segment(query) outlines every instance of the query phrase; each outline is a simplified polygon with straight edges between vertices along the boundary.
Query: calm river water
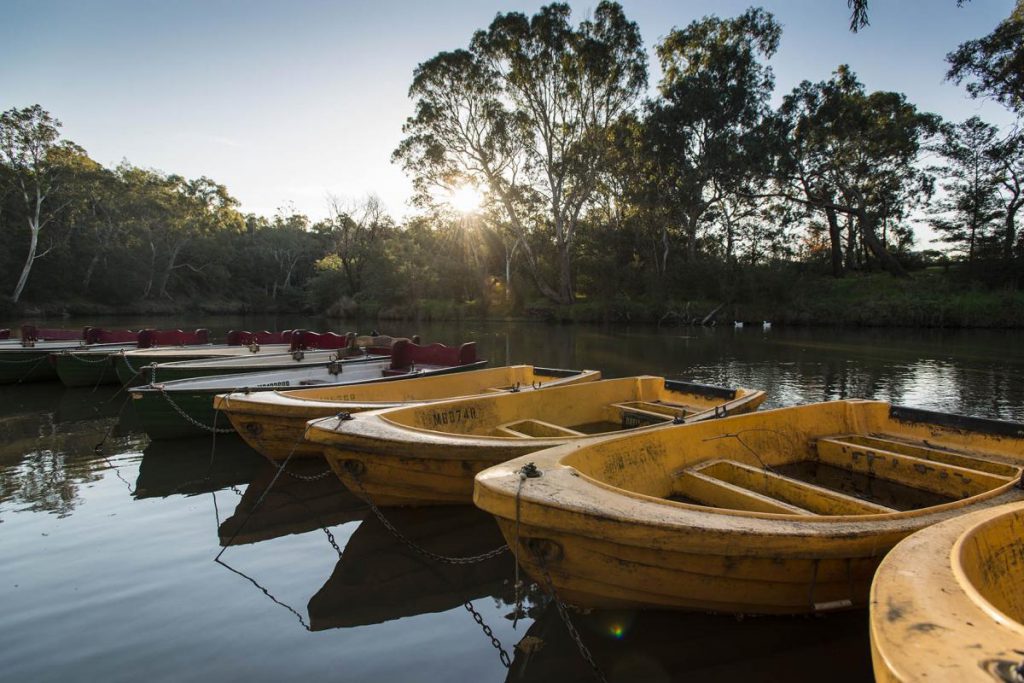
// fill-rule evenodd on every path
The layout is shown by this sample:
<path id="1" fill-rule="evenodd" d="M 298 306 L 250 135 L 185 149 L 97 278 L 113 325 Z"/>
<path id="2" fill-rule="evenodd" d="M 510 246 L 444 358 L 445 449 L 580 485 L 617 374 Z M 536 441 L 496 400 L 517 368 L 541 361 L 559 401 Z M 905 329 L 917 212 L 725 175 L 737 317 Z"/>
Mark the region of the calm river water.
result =
<path id="1" fill-rule="evenodd" d="M 115 388 L 71 390 L 50 383 L 0 387 L 0 673 L 8 681 L 239 679 L 253 680 L 436 681 L 588 681 L 592 676 L 553 608 L 537 596 L 514 626 L 511 556 L 466 568 L 437 565 L 406 549 L 330 476 L 317 478 L 324 466 L 315 462 L 303 477 L 282 477 L 243 527 L 255 501 L 265 492 L 275 470 L 234 438 L 220 437 L 212 454 L 210 440 L 150 443 L 133 423 L 131 408 Z M 493 366 L 518 362 L 601 369 L 609 377 L 643 373 L 769 390 L 768 408 L 849 397 L 873 397 L 925 408 L 1024 421 L 1024 334 L 1013 332 L 603 328 L 513 324 L 466 323 L 384 327 L 383 331 L 450 343 L 473 339 Z M 612 681 L 870 680 L 870 657 L 865 612 L 801 618 L 737 618 L 667 613 L 595 612 L 574 617 L 584 640 Z M 503 543 L 490 518 L 469 509 L 395 510 L 392 522 L 418 544 L 447 555 L 474 555 Z M 187 321 L 215 330 L 325 326 L 324 321 L 216 318 Z M 510 671 L 463 603 L 468 600 L 514 659 Z M 529 655 L 512 649 L 526 634 L 537 638 Z M 101 454 L 93 449 L 107 435 Z"/>

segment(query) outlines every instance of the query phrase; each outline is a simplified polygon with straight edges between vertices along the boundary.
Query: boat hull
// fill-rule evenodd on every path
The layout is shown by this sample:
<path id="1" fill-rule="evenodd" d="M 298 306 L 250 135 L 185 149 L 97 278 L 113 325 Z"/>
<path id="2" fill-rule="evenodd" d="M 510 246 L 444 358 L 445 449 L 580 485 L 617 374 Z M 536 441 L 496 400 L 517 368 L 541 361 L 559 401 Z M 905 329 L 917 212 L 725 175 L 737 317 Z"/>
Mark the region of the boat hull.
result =
<path id="1" fill-rule="evenodd" d="M 871 590 L 870 631 L 873 664 L 876 682 L 895 682 L 947 680 L 1007 681 L 1020 680 L 1015 672 L 1024 659 L 1024 584 L 1021 580 L 1024 558 L 1020 540 L 1024 532 L 1024 503 L 983 510 L 929 527 L 902 541 L 881 563 Z"/>
<path id="2" fill-rule="evenodd" d="M 135 388 L 131 393 L 136 414 L 150 438 L 158 440 L 186 438 L 215 433 L 233 433 L 235 429 L 228 418 L 215 408 L 215 397 L 226 391 L 239 391 L 241 395 L 266 391 L 296 383 L 293 378 L 315 375 L 323 382 L 341 386 L 400 380 L 402 375 L 384 375 L 390 361 L 376 357 L 349 359 L 343 362 L 345 369 L 339 374 L 332 374 L 329 367 L 309 367 L 298 370 L 272 371 L 265 373 L 249 373 L 193 378 Z M 484 360 L 471 365 L 435 368 L 419 368 L 425 375 L 449 373 L 482 367 Z M 303 444 L 301 432 L 288 447 L 297 449 Z"/>
<path id="3" fill-rule="evenodd" d="M 894 408 L 882 402 L 843 401 L 772 411 L 560 446 L 491 468 L 477 476 L 473 501 L 494 516 L 522 566 L 541 585 L 550 585 L 562 599 L 584 606 L 671 609 L 760 614 L 815 613 L 866 606 L 873 572 L 892 546 L 917 530 L 969 512 L 1024 499 L 1019 483 L 1024 458 L 1022 426 L 961 418 L 942 423 L 946 417 Z M 812 457 L 833 458 L 830 472 L 841 471 L 843 486 L 862 481 L 852 475 L 868 467 L 867 489 L 829 488 L 824 479 L 809 482 L 789 466 Z M 889 499 L 890 508 L 876 502 L 896 491 L 909 502 L 913 491 L 945 488 L 952 495 L 922 506 Z M 857 447 L 841 452 L 832 446 L 839 433 Z M 884 451 L 872 444 L 884 438 L 906 452 Z"/>
<path id="4" fill-rule="evenodd" d="M 214 409 L 212 401 L 215 392 L 159 391 L 135 391 L 131 394 L 134 411 L 147 434 L 152 439 L 157 440 L 180 439 L 193 437 L 210 436 L 215 430 L 219 433 L 230 433 L 234 431 L 229 422 Z"/>
<path id="5" fill-rule="evenodd" d="M 113 351 L 109 354 L 87 353 L 77 353 L 73 351 L 51 354 L 51 361 L 58 377 L 63 384 L 68 387 L 92 387 L 100 385 L 118 384 L 118 378 L 113 361 Z"/>
<path id="6" fill-rule="evenodd" d="M 225 413 L 240 436 L 256 450 L 273 461 L 288 458 L 321 458 L 324 450 L 319 444 L 303 439 L 308 421 L 335 415 L 342 411 L 352 413 L 398 407 L 415 403 L 480 393 L 506 385 L 531 386 L 535 380 L 545 388 L 598 380 L 599 372 L 557 370 L 527 366 L 512 366 L 424 378 L 412 379 L 329 392 L 319 389 L 285 392 L 278 397 L 265 394 L 252 396 L 224 395 L 217 398 L 217 407 Z"/>
<path id="7" fill-rule="evenodd" d="M 305 439 L 321 446 L 329 464 L 350 490 L 379 506 L 399 506 L 468 504 L 472 501 L 473 479 L 477 473 L 513 458 L 584 438 L 584 434 L 539 420 L 519 419 L 517 424 L 527 423 L 553 432 L 546 436 L 493 436 L 490 432 L 527 415 L 553 418 L 559 412 L 576 411 L 578 420 L 592 420 L 611 405 L 666 396 L 668 383 L 660 377 L 641 377 L 613 380 L 509 394 L 473 397 L 383 411 L 374 411 L 353 416 L 349 422 L 334 418 L 311 423 Z M 729 404 L 729 411 L 741 413 L 757 409 L 764 393 L 706 387 L 722 393 L 717 405 Z M 624 412 L 618 422 L 606 422 L 610 428 L 643 428 L 659 424 L 634 423 L 626 419 L 635 414 Z M 712 410 L 694 414 L 692 419 L 706 419 L 714 415 Z M 571 431 L 575 436 L 560 436 Z"/>
<path id="8" fill-rule="evenodd" d="M 52 350 L 24 348 L 17 347 L 12 349 L 0 348 L 0 384 L 14 384 L 32 382 L 49 381 L 57 379 L 57 372 L 47 359 Z"/>

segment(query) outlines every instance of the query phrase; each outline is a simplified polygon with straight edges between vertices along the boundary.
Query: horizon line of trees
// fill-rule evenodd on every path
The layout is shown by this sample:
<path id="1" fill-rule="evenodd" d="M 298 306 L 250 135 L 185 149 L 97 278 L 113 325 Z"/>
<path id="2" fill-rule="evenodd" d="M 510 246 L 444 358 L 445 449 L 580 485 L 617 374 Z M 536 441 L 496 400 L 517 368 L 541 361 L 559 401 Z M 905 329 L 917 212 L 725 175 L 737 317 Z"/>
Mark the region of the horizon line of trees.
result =
<path id="1" fill-rule="evenodd" d="M 947 55 L 949 81 L 966 84 L 969 96 L 993 98 L 1013 112 L 1018 122 L 1005 131 L 976 117 L 954 123 L 920 110 L 900 92 L 869 91 L 845 64 L 822 82 L 803 81 L 771 108 L 775 84 L 769 61 L 778 49 L 783 30 L 770 12 L 754 7 L 733 18 L 705 17 L 670 31 L 655 49 L 663 74 L 654 96 L 646 98 L 647 62 L 639 30 L 617 3 L 604 1 L 575 25 L 568 4 L 548 4 L 532 16 L 507 12 L 473 35 L 466 47 L 439 54 L 416 67 L 409 93 L 415 108 L 393 157 L 412 178 L 420 214 L 399 225 L 375 196 L 345 201 L 332 197 L 328 218 L 314 222 L 292 208 L 269 216 L 244 215 L 226 187 L 207 177 L 191 179 L 129 164 L 106 168 L 60 134 L 61 123 L 39 104 L 0 113 L 0 286 L 10 301 L 44 302 L 74 298 L 123 306 L 141 300 L 235 299 L 256 307 L 325 308 L 426 299 L 503 302 L 514 307 L 539 297 L 558 304 L 622 297 L 664 301 L 728 296 L 722 285 L 738 272 L 846 274 L 884 270 L 899 278 L 933 262 L 960 264 L 967 278 L 1016 289 L 1024 269 L 1024 235 L 1016 223 L 1024 198 L 1024 0 L 987 36 L 962 44 Z M 913 223 L 924 218 L 941 237 L 947 248 L 914 251 Z M 451 206 L 452 195 L 468 188 L 484 198 L 479 211 L 460 216 Z"/>

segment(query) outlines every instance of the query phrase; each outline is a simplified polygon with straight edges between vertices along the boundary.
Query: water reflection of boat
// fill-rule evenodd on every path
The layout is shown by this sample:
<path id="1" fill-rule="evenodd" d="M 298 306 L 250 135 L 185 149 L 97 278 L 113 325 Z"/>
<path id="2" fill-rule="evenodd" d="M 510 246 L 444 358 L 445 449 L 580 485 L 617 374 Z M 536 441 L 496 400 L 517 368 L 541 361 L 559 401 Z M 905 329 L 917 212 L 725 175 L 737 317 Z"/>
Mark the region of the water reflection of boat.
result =
<path id="1" fill-rule="evenodd" d="M 317 529 L 362 519 L 366 511 L 365 503 L 349 492 L 331 472 L 323 461 L 289 462 L 284 472 L 274 480 L 279 467 L 264 460 L 247 446 L 242 446 L 262 462 L 249 479 L 250 483 L 238 503 L 232 516 L 222 522 L 218 530 L 221 546 L 254 543 L 287 535 L 304 533 Z"/>
<path id="2" fill-rule="evenodd" d="M 231 486 L 243 484 L 251 480 L 265 461 L 237 438 L 222 437 L 218 439 L 211 455 L 211 439 L 193 439 L 174 442 L 151 442 L 145 448 L 133 494 L 137 499 L 178 495 L 193 495 L 215 491 Z"/>
<path id="3" fill-rule="evenodd" d="M 425 558 L 399 540 L 372 514 L 352 534 L 330 578 L 308 603 L 311 630 L 351 627 L 378 623 L 420 614 L 445 611 L 484 596 L 499 596 L 512 573 L 511 556 L 505 553 L 479 563 L 461 565 L 445 564 Z M 444 508 L 387 510 L 388 520 L 413 543 L 440 555 L 462 557 L 478 555 L 502 546 L 504 541 L 492 518 L 469 506 Z"/>
<path id="4" fill-rule="evenodd" d="M 629 681 L 662 682 L 682 680 L 692 683 L 707 681 L 806 681 L 826 679 L 838 682 L 871 680 L 871 666 L 867 635 L 867 616 L 863 610 L 819 616 L 756 617 L 739 620 L 730 616 L 652 611 L 595 611 L 586 615 L 572 612 L 572 620 L 591 654 L 610 683 Z M 554 605 L 548 605 L 529 629 L 516 654 L 506 682 L 570 683 L 595 681 L 594 674 L 570 636 Z"/>

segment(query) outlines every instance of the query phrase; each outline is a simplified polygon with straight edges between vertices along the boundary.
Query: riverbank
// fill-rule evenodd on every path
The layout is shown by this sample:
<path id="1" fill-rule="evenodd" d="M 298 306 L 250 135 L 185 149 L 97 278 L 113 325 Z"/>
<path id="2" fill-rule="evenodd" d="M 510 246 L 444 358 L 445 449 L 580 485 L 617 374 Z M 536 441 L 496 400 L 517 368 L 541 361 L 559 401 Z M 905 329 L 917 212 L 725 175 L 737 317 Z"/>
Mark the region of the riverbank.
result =
<path id="1" fill-rule="evenodd" d="M 883 274 L 860 275 L 837 279 L 814 276 L 790 278 L 783 282 L 768 283 L 750 282 L 723 289 L 722 299 L 667 297 L 658 301 L 635 300 L 625 296 L 610 300 L 582 300 L 572 305 L 559 305 L 536 299 L 516 308 L 482 301 L 462 302 L 426 299 L 405 303 L 348 300 L 324 313 L 328 318 L 397 321 L 521 321 L 528 320 L 558 323 L 626 323 L 672 325 L 755 323 L 769 321 L 777 325 L 820 326 L 952 328 L 1024 328 L 1024 291 L 996 290 L 957 281 L 940 272 L 923 272 L 902 280 Z M 21 304 L 0 309 L 0 318 L 8 320 L 120 316 L 244 315 L 321 314 L 297 301 L 252 303 L 238 300 L 209 298 L 185 301 L 146 300 L 113 306 L 91 301 L 70 300 L 59 302 Z"/>

